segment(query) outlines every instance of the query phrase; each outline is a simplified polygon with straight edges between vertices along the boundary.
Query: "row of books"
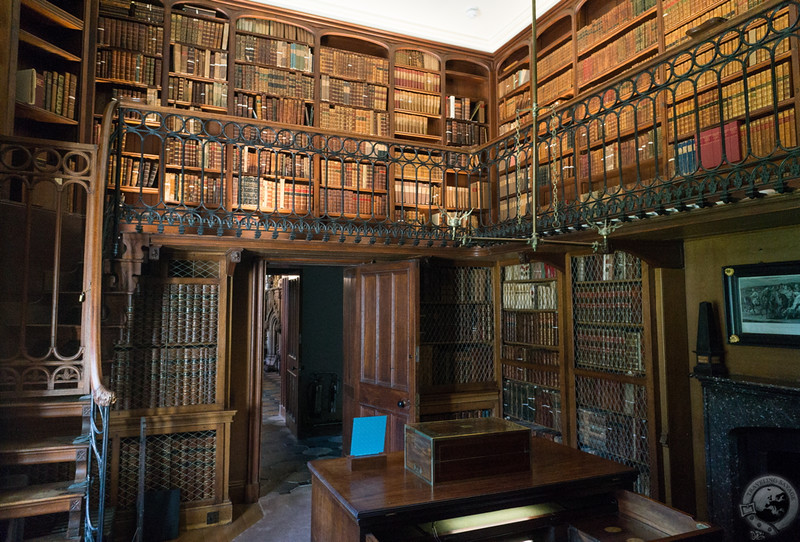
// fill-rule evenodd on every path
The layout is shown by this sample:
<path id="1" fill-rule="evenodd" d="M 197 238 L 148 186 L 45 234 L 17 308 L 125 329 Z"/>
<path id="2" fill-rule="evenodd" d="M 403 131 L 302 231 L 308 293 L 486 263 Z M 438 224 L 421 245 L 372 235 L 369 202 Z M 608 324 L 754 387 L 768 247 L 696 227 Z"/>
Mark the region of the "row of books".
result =
<path id="1" fill-rule="evenodd" d="M 711 11 L 711 6 L 718 4 L 718 0 L 664 0 L 662 9 L 663 11 L 663 23 L 665 33 L 670 33 L 674 31 L 695 27 L 701 24 L 695 18 Z M 730 0 L 723 5 L 725 9 L 723 13 L 742 13 L 749 9 L 749 0 Z"/>
<path id="2" fill-rule="evenodd" d="M 152 188 L 158 186 L 158 182 L 159 164 L 157 160 L 129 157 L 131 156 L 121 156 L 120 177 L 119 183 L 121 187 L 133 187 Z M 117 178 L 112 175 L 111 179 Z"/>
<path id="3" fill-rule="evenodd" d="M 502 98 L 513 91 L 530 82 L 530 69 L 526 68 L 522 68 L 517 70 L 512 74 L 502 79 L 498 84 L 498 98 Z"/>
<path id="4" fill-rule="evenodd" d="M 557 284 L 554 282 L 539 282 L 535 283 L 513 282 L 505 282 L 502 287 L 502 305 L 505 310 L 557 310 L 558 306 L 558 295 Z"/>
<path id="5" fill-rule="evenodd" d="M 446 98 L 446 117 L 449 119 L 472 121 L 482 123 L 486 123 L 486 106 L 484 100 L 474 100 L 468 97 L 461 97 L 449 94 Z"/>
<path id="6" fill-rule="evenodd" d="M 388 59 L 326 47 L 320 47 L 320 71 L 335 77 L 341 77 L 388 86 L 389 82 L 389 63 Z"/>
<path id="7" fill-rule="evenodd" d="M 546 370 L 514 364 L 502 363 L 502 378 L 515 380 L 555 389 L 559 389 L 559 371 L 555 370 Z"/>
<path id="8" fill-rule="evenodd" d="M 213 404 L 215 399 L 217 358 L 216 347 L 166 348 L 149 348 L 117 350 L 111 366 L 111 388 L 121 400 L 114 404 L 115 410 L 128 410 L 206 404 Z"/>
<path id="9" fill-rule="evenodd" d="M 476 124 L 470 121 L 461 121 L 453 119 L 447 119 L 445 122 L 445 143 L 449 145 L 470 146 L 483 144 L 488 141 L 488 126 Z"/>
<path id="10" fill-rule="evenodd" d="M 420 281 L 421 298 L 423 302 L 448 304 L 453 303 L 477 303 L 486 304 L 491 309 L 492 297 L 491 275 L 490 269 L 477 267 L 459 267 L 437 266 L 435 273 L 421 273 Z"/>
<path id="11" fill-rule="evenodd" d="M 498 205 L 498 217 L 500 221 L 508 220 L 517 218 L 517 216 L 523 216 L 530 211 L 529 208 L 529 204 L 530 196 L 528 192 L 517 196 L 508 197 L 505 199 L 500 199 Z"/>
<path id="12" fill-rule="evenodd" d="M 598 378 L 581 376 L 576 378 L 576 394 L 578 402 L 587 407 L 643 418 L 647 418 L 647 391 L 644 385 L 618 381 L 605 378 Z"/>
<path id="13" fill-rule="evenodd" d="M 442 205 L 441 190 L 440 186 L 422 182 L 416 182 L 399 180 L 394 182 L 394 203 L 399 206 L 416 205 Z"/>
<path id="14" fill-rule="evenodd" d="M 313 71 L 313 55 L 311 47 L 305 44 L 268 39 L 250 35 L 237 34 L 235 48 L 236 60 L 297 70 L 309 73 Z"/>
<path id="15" fill-rule="evenodd" d="M 309 154 L 282 152 L 271 149 L 246 146 L 236 146 L 234 150 L 234 159 L 233 172 L 238 173 L 244 173 L 250 175 L 293 177 L 301 179 L 310 179 L 312 175 L 313 160 Z"/>
<path id="16" fill-rule="evenodd" d="M 558 328 L 558 315 L 553 312 L 540 312 L 532 313 L 507 311 L 502 312 L 503 341 L 509 343 L 521 343 L 529 345 L 555 346 L 559 345 Z"/>
<path id="17" fill-rule="evenodd" d="M 775 116 L 771 115 L 751 122 L 747 124 L 742 124 L 739 128 L 742 141 L 746 143 L 749 136 L 750 148 L 753 155 L 760 157 L 771 156 L 778 148 L 789 149 L 795 147 L 798 141 L 796 127 L 795 108 L 779 111 L 777 118 L 777 131 Z M 778 139 L 776 141 L 776 130 Z"/>
<path id="18" fill-rule="evenodd" d="M 573 316 L 576 321 L 585 322 L 590 322 L 599 324 L 611 322 L 616 323 L 624 323 L 636 325 L 642 323 L 642 311 L 641 288 L 639 283 L 617 285 L 612 288 L 594 289 L 574 289 L 573 294 Z"/>
<path id="19" fill-rule="evenodd" d="M 389 137 L 389 117 L 388 112 L 359 109 L 344 105 L 321 104 L 320 111 L 320 128 L 336 130 L 342 132 L 351 132 L 366 135 Z"/>
<path id="20" fill-rule="evenodd" d="M 97 50 L 95 77 L 102 79 L 123 80 L 150 86 L 161 86 L 161 72 L 162 60 L 133 51 L 115 50 Z"/>
<path id="21" fill-rule="evenodd" d="M 420 414 L 420 422 L 440 421 L 447 420 L 485 418 L 494 416 L 493 409 L 474 409 L 472 410 L 461 410 L 454 412 Z"/>
<path id="22" fill-rule="evenodd" d="M 512 119 L 516 119 L 519 111 L 522 110 L 531 110 L 531 94 L 530 90 L 525 90 L 524 92 L 512 96 L 503 101 L 498 104 L 498 112 L 500 120 Z"/>
<path id="23" fill-rule="evenodd" d="M 577 412 L 577 433 L 579 447 L 595 454 L 619 461 L 632 461 L 647 464 L 649 455 L 647 440 L 647 428 L 646 419 L 635 418 L 578 407 Z"/>
<path id="24" fill-rule="evenodd" d="M 228 53 L 223 51 L 216 51 L 178 43 L 173 43 L 171 47 L 171 63 L 170 70 L 174 73 L 227 81 Z"/>
<path id="25" fill-rule="evenodd" d="M 406 66 L 415 68 L 419 68 L 436 71 L 440 70 L 440 61 L 435 55 L 423 51 L 408 49 L 400 49 L 395 54 L 395 63 Z"/>
<path id="26" fill-rule="evenodd" d="M 101 0 L 99 6 L 101 13 L 121 17 L 129 17 L 137 20 L 159 25 L 163 24 L 165 11 L 163 6 L 148 3 L 139 1 L 121 0 Z"/>
<path id="27" fill-rule="evenodd" d="M 215 481 L 219 478 L 216 460 L 217 440 L 216 431 L 210 430 L 147 436 L 147 450 L 144 468 L 145 474 L 145 488 L 149 490 L 179 489 L 182 503 L 213 502 L 215 498 Z M 116 505 L 119 510 L 135 512 L 137 506 L 139 491 L 139 436 L 120 438 L 118 489 Z"/>
<path id="28" fill-rule="evenodd" d="M 537 90 L 537 98 L 539 104 L 548 104 L 557 100 L 558 98 L 567 97 L 572 94 L 571 90 L 573 87 L 573 69 L 571 67 L 556 77 L 545 82 L 540 85 Z"/>
<path id="29" fill-rule="evenodd" d="M 658 140 L 657 132 L 651 129 L 639 134 L 634 138 L 605 142 L 602 147 L 586 152 L 579 153 L 576 175 L 579 180 L 587 180 L 591 177 L 600 176 L 605 172 L 612 172 L 628 166 L 636 165 L 654 158 Z"/>
<path id="30" fill-rule="evenodd" d="M 205 19 L 199 19 L 179 13 L 172 12 L 171 17 L 171 32 L 170 37 L 173 42 L 179 42 L 208 48 L 221 49 L 228 49 L 228 40 L 229 24 L 226 22 L 218 22 Z"/>
<path id="31" fill-rule="evenodd" d="M 549 264 L 541 262 L 530 262 L 511 265 L 503 267 L 503 280 L 507 281 L 516 280 L 524 280 L 557 278 L 558 272 L 556 268 Z"/>
<path id="32" fill-rule="evenodd" d="M 387 186 L 387 166 L 383 164 L 359 163 L 329 159 L 323 162 L 322 173 L 322 185 L 330 187 L 342 187 L 356 189 L 385 191 Z"/>
<path id="33" fill-rule="evenodd" d="M 251 176 L 241 176 L 238 181 L 233 183 L 233 198 L 235 206 L 250 210 L 258 209 L 262 212 L 270 212 L 284 210 L 296 213 L 306 213 L 311 208 L 312 188 L 308 183 L 295 182 L 281 178 L 276 180 L 272 179 L 259 178 Z"/>
<path id="34" fill-rule="evenodd" d="M 168 83 L 168 99 L 172 101 L 189 103 L 196 105 L 201 105 L 213 106 L 219 108 L 227 108 L 227 104 L 228 86 L 226 82 L 213 82 L 197 81 L 184 77 L 170 76 Z"/>
<path id="35" fill-rule="evenodd" d="M 235 64 L 234 69 L 234 86 L 238 89 L 244 89 L 249 92 L 270 94 L 276 96 L 286 97 L 310 100 L 314 100 L 314 81 L 312 77 L 298 73 L 272 68 L 251 65 Z"/>
<path id="36" fill-rule="evenodd" d="M 698 11 L 696 6 L 683 6 L 688 8 L 692 11 L 688 19 L 681 19 L 680 25 L 677 29 L 669 31 L 665 30 L 665 47 L 668 49 L 683 44 L 691 39 L 687 31 L 700 26 L 712 19 L 719 18 L 727 20 L 736 16 L 738 12 L 738 5 L 741 0 L 729 0 L 711 9 L 702 11 Z M 696 18 L 691 15 L 700 14 Z"/>
<path id="37" fill-rule="evenodd" d="M 573 41 L 569 39 L 537 60 L 537 74 L 540 79 L 546 78 L 549 75 L 568 63 L 572 63 L 572 53 Z"/>
<path id="38" fill-rule="evenodd" d="M 221 180 L 219 176 L 206 174 L 202 175 L 183 172 L 165 172 L 163 198 L 166 203 L 194 206 L 217 207 L 221 202 Z"/>
<path id="39" fill-rule="evenodd" d="M 194 346 L 215 344 L 217 340 L 218 285 L 209 283 L 202 284 L 176 283 L 165 284 L 155 283 L 147 286 L 145 295 L 137 295 L 129 306 L 126 323 L 122 330 L 120 345 L 137 347 L 146 346 L 181 346 L 187 343 Z"/>
<path id="40" fill-rule="evenodd" d="M 314 36 L 312 32 L 294 25 L 273 20 L 244 17 L 237 19 L 236 26 L 237 30 L 277 38 L 305 43 L 311 45 L 314 43 Z"/>
<path id="41" fill-rule="evenodd" d="M 509 196 L 525 193 L 530 190 L 529 177 L 529 168 L 525 167 L 521 167 L 518 169 L 512 169 L 505 173 L 500 174 L 498 181 L 498 194 L 499 198 L 505 198 Z"/>
<path id="42" fill-rule="evenodd" d="M 585 51 L 614 33 L 614 28 L 627 23 L 634 18 L 653 8 L 656 4 L 656 0 L 618 0 L 614 2 L 599 3 L 599 11 L 594 14 L 589 23 L 582 26 L 577 30 L 576 39 L 579 46 L 579 54 Z"/>
<path id="43" fill-rule="evenodd" d="M 165 162 L 168 166 L 181 167 L 185 166 L 220 171 L 224 162 L 224 146 L 220 143 L 215 141 L 191 139 L 180 139 L 171 137 L 164 140 L 164 156 Z"/>
<path id="44" fill-rule="evenodd" d="M 597 254 L 575 258 L 572 261 L 573 282 L 593 281 L 630 280 L 640 280 L 642 275 L 641 260 L 625 252 L 618 251 L 610 254 Z M 597 289 L 608 289 L 609 285 L 597 285 Z M 622 288 L 630 288 L 628 284 Z"/>
<path id="45" fill-rule="evenodd" d="M 387 110 L 388 88 L 384 86 L 361 82 L 338 79 L 322 74 L 320 93 L 321 100 L 352 106 L 369 108 L 375 110 L 383 111 Z"/>
<path id="46" fill-rule="evenodd" d="M 428 94 L 421 94 L 400 90 L 394 90 L 394 108 L 397 109 L 412 111 L 432 115 L 440 115 L 441 99 L 439 96 Z"/>
<path id="47" fill-rule="evenodd" d="M 418 154 L 413 151 L 405 151 L 397 156 L 397 163 L 402 166 L 399 177 L 405 180 L 414 180 L 430 182 L 441 182 L 444 177 L 444 158 L 440 155 L 434 154 L 430 154 L 422 152 Z"/>
<path id="48" fill-rule="evenodd" d="M 658 22 L 654 19 L 646 21 L 599 49 L 592 51 L 591 55 L 581 58 L 578 69 L 579 82 L 592 80 L 600 74 L 627 61 L 635 54 L 657 44 L 658 36 Z"/>
<path id="49" fill-rule="evenodd" d="M 654 114 L 654 102 L 650 100 L 641 100 L 615 108 L 604 114 L 589 121 L 586 130 L 578 129 L 579 140 L 583 144 L 605 140 L 629 133 L 636 129 L 640 132 L 653 122 Z"/>
<path id="50" fill-rule="evenodd" d="M 437 135 L 437 134 L 429 132 L 429 118 L 410 114 L 399 113 L 395 113 L 395 131 L 405 133 L 425 135 Z"/>
<path id="51" fill-rule="evenodd" d="M 507 360 L 534 364 L 545 365 L 559 366 L 560 362 L 559 352 L 555 350 L 547 350 L 530 346 L 501 344 L 501 357 Z"/>
<path id="52" fill-rule="evenodd" d="M 394 81 L 395 87 L 414 89 L 438 93 L 441 89 L 441 78 L 439 74 L 426 72 L 422 72 L 415 70 L 396 66 L 394 69 Z"/>
<path id="53" fill-rule="evenodd" d="M 234 98 L 234 112 L 236 116 L 276 122 L 286 124 L 311 125 L 313 120 L 313 105 L 298 99 L 282 97 L 274 97 L 264 94 L 253 95 L 235 91 Z"/>
<path id="54" fill-rule="evenodd" d="M 630 374 L 640 374 L 644 372 L 641 331 L 630 331 L 618 328 L 585 327 L 577 324 L 574 331 L 575 362 L 577 367 Z"/>
<path id="55" fill-rule="evenodd" d="M 448 345 L 422 345 L 420 347 L 420 362 L 418 366 L 418 377 L 419 385 L 422 389 L 440 386 L 448 387 L 457 384 L 486 383 L 495 381 L 493 360 L 491 346 L 483 345 L 474 348 L 456 347 Z"/>
<path id="56" fill-rule="evenodd" d="M 150 55 L 161 55 L 163 51 L 163 27 L 140 23 L 132 21 L 100 16 L 98 20 L 97 37 L 97 46 L 113 47 L 137 51 Z"/>
<path id="57" fill-rule="evenodd" d="M 355 215 L 361 218 L 387 217 L 387 195 L 347 191 L 339 189 L 330 189 L 322 188 L 320 191 L 320 203 L 321 213 L 328 215 L 350 214 Z"/>
<path id="58" fill-rule="evenodd" d="M 76 111 L 76 99 L 78 76 L 69 72 L 58 72 L 46 70 L 42 71 L 33 68 L 19 70 L 16 75 L 16 101 L 40 108 L 70 119 L 75 119 Z"/>
<path id="59" fill-rule="evenodd" d="M 559 390 L 552 390 L 527 382 L 522 382 L 515 380 L 503 379 L 503 409 L 504 415 L 525 422 L 530 422 L 559 431 L 562 430 L 561 396 Z"/>

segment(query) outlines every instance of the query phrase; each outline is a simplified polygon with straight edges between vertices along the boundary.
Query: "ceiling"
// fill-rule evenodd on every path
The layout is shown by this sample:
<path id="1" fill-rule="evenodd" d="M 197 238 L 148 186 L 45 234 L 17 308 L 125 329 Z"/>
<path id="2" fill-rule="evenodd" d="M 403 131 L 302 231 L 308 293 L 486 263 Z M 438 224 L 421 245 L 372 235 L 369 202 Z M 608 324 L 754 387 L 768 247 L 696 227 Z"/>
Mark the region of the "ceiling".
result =
<path id="1" fill-rule="evenodd" d="M 493 53 L 518 33 L 530 25 L 532 6 L 536 5 L 537 18 L 555 4 L 556 0 L 543 0 L 539 2 L 528 0 L 403 0 L 397 1 L 375 0 L 254 0 L 260 3 L 388 31 L 481 51 Z"/>

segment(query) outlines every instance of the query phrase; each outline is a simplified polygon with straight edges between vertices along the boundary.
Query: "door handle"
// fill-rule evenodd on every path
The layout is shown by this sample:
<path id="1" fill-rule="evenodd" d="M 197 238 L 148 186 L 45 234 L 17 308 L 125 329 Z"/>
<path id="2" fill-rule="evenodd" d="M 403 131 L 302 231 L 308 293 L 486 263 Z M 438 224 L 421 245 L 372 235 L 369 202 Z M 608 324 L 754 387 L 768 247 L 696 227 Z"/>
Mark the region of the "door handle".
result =
<path id="1" fill-rule="evenodd" d="M 409 401 L 406 399 L 402 399 L 398 401 L 397 406 L 401 408 L 405 408 L 409 406 Z"/>

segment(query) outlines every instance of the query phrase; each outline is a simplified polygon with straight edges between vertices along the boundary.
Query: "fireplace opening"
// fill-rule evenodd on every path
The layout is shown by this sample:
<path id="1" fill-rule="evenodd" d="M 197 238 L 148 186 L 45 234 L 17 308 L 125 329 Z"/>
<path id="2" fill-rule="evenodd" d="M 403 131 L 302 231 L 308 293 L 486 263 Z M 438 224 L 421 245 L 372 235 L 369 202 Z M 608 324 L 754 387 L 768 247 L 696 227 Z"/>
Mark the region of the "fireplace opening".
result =
<path id="1" fill-rule="evenodd" d="M 800 429 L 786 428 L 751 428 L 735 428 L 731 433 L 732 441 L 732 510 L 735 510 L 737 541 L 769 540 L 776 542 L 800 541 L 800 493 Z"/>

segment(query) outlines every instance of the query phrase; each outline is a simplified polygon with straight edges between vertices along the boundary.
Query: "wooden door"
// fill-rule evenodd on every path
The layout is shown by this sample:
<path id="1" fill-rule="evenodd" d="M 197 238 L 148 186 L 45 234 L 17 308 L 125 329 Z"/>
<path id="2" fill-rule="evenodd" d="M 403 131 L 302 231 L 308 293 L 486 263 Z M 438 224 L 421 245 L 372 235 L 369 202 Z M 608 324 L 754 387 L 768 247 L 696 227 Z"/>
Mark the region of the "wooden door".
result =
<path id="1" fill-rule="evenodd" d="M 300 351 L 300 279 L 296 277 L 284 277 L 282 281 L 282 306 L 281 311 L 283 352 L 281 366 L 282 399 L 284 408 L 286 425 L 296 437 L 298 433 L 299 405 L 299 376 L 301 368 Z"/>
<path id="2" fill-rule="evenodd" d="M 415 366 L 418 338 L 419 288 L 419 268 L 416 260 L 383 264 L 372 264 L 349 269 L 345 272 L 344 295 L 345 363 L 344 372 L 343 441 L 345 453 L 349 453 L 353 417 L 379 415 L 387 415 L 387 451 L 403 450 L 404 425 L 417 420 L 417 400 Z"/>

